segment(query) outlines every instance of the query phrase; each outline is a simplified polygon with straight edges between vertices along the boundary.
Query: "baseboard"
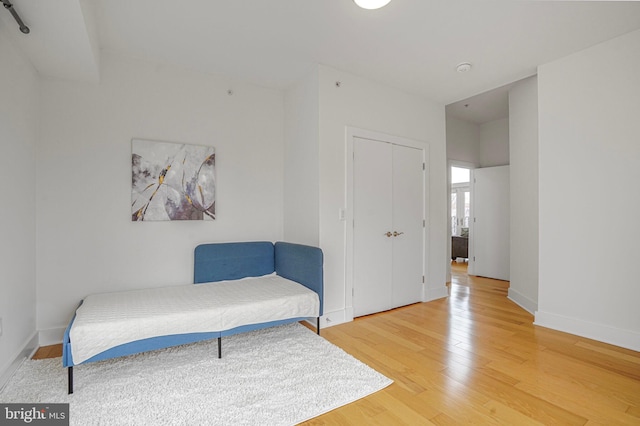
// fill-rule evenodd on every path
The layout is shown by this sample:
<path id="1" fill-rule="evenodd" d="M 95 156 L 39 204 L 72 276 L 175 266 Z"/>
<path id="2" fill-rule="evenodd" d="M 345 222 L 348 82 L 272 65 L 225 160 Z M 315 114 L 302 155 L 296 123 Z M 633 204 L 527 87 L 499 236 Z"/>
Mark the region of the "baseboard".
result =
<path id="1" fill-rule="evenodd" d="M 321 329 L 344 323 L 349 322 L 353 320 L 353 316 L 352 309 L 350 316 L 349 313 L 350 309 L 349 308 L 330 312 L 325 312 L 321 319 Z"/>
<path id="2" fill-rule="evenodd" d="M 431 289 L 433 288 L 427 288 L 425 292 L 425 300 L 422 302 L 427 302 L 439 299 L 449 297 L 449 288 L 445 285 L 437 288 Z"/>
<path id="3" fill-rule="evenodd" d="M 61 344 L 63 340 L 64 334 L 66 327 L 61 327 L 59 328 L 53 328 L 39 331 L 39 342 L 40 346 L 46 346 L 58 344 Z"/>
<path id="4" fill-rule="evenodd" d="M 21 350 L 19 350 L 14 358 L 6 365 L 0 369 L 0 391 L 4 388 L 17 369 L 18 369 L 25 359 L 31 358 L 34 355 L 38 348 L 38 335 L 35 331 L 30 338 L 26 341 Z"/>
<path id="5" fill-rule="evenodd" d="M 509 287 L 508 294 L 508 298 L 526 311 L 534 316 L 537 309 L 537 302 L 527 297 Z"/>
<path id="6" fill-rule="evenodd" d="M 606 343 L 636 351 L 640 351 L 640 333 L 629 330 L 621 329 L 601 324 L 589 322 L 542 311 L 536 311 L 534 324 L 540 326 L 572 334 Z"/>

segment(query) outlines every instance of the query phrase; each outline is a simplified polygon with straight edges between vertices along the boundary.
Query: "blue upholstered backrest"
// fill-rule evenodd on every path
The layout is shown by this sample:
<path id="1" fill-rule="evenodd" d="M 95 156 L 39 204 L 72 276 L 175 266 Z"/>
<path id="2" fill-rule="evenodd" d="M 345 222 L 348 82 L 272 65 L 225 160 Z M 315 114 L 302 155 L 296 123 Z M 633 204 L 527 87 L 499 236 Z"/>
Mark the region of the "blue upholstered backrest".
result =
<path id="1" fill-rule="evenodd" d="M 204 244 L 196 247 L 194 255 L 194 283 L 199 283 L 237 279 L 270 274 L 275 272 L 274 247 L 272 242 L 242 242 L 240 243 L 228 243 Z"/>

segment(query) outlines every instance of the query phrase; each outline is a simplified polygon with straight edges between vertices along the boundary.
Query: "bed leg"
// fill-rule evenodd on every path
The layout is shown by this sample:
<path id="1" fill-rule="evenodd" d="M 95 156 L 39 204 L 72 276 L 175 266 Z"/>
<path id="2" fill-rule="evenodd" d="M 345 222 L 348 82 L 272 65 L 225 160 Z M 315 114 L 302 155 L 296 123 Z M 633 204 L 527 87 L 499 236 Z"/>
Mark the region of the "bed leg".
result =
<path id="1" fill-rule="evenodd" d="M 320 335 L 320 317 L 317 317 L 317 322 L 316 326 L 317 334 Z"/>
<path id="2" fill-rule="evenodd" d="M 221 351 L 221 337 L 218 337 L 218 357 L 220 360 L 222 352 Z"/>
<path id="3" fill-rule="evenodd" d="M 68 394 L 73 394 L 73 367 L 71 366 L 69 367 L 68 368 Z"/>

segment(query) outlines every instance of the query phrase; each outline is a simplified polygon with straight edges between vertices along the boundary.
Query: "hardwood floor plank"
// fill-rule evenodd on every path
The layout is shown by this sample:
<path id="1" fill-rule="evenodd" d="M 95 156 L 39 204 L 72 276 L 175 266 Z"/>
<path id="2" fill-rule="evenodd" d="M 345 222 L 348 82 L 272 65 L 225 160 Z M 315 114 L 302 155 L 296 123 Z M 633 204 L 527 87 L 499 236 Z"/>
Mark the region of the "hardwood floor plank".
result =
<path id="1" fill-rule="evenodd" d="M 637 418 L 637 424 L 640 424 L 640 407 L 636 406 L 629 406 L 629 407 L 626 412 L 626 413 L 635 418 Z"/>
<path id="2" fill-rule="evenodd" d="M 542 425 L 544 424 L 528 417 L 522 413 L 494 400 L 491 400 L 484 405 L 491 413 L 491 417 L 499 420 L 501 424 L 505 424 L 522 426 L 529 425 Z"/>
<path id="3" fill-rule="evenodd" d="M 460 380 L 462 385 L 472 386 L 475 390 L 532 419 L 547 425 L 555 424 L 572 425 L 584 425 L 588 419 L 536 396 L 504 383 L 492 377 L 482 374 L 477 371 L 473 370 L 468 373 L 464 380 L 456 379 Z M 451 374 L 449 371 L 444 374 Z"/>
<path id="4" fill-rule="evenodd" d="M 376 419 L 382 425 L 398 424 L 419 425 L 431 425 L 432 423 L 418 412 L 408 405 L 403 403 L 403 401 L 398 399 L 390 392 L 378 392 L 370 397 L 386 408 L 384 412 L 377 416 Z"/>
<path id="5" fill-rule="evenodd" d="M 543 351 L 535 361 L 531 361 L 534 365 L 535 373 L 544 376 L 555 377 L 564 383 L 579 384 L 586 388 L 597 389 L 603 394 L 612 396 L 628 405 L 640 406 L 640 380 L 601 368 L 588 362 L 573 358 L 568 354 L 551 351 Z"/>
<path id="6" fill-rule="evenodd" d="M 577 413 L 586 418 L 591 422 L 606 425 L 626 425 L 633 424 L 639 420 L 627 412 L 629 406 L 622 402 L 601 393 L 587 390 L 580 386 L 571 387 L 564 383 L 559 386 L 554 386 L 558 384 L 550 381 L 533 384 L 531 383 L 521 383 L 517 385 L 519 389 L 529 394 L 534 395 L 543 400 L 559 405 L 572 412 Z"/>
<path id="7" fill-rule="evenodd" d="M 62 345 L 54 345 L 46 346 L 38 348 L 38 349 L 32 358 L 35 359 L 43 359 L 61 357 L 62 355 Z"/>
<path id="8" fill-rule="evenodd" d="M 567 366 L 557 360 L 548 360 L 560 368 L 562 372 L 549 373 L 537 363 L 528 362 L 523 364 L 493 363 L 487 368 L 494 369 L 518 380 L 515 387 L 544 400 L 558 404 L 574 412 L 581 412 L 592 420 L 596 419 L 602 421 L 608 417 L 612 419 L 616 418 L 618 413 L 625 413 L 629 406 L 627 401 L 621 400 L 609 389 L 597 385 L 597 375 L 587 369 L 586 374 L 590 377 L 588 381 L 583 379 L 567 380 L 566 372 Z"/>
<path id="9" fill-rule="evenodd" d="M 521 381 L 517 374 L 511 373 L 512 372 L 506 373 L 498 369 L 492 368 L 491 361 L 488 365 L 478 368 L 479 372 L 480 372 L 488 377 L 490 377 L 503 383 L 510 386 L 514 386 L 518 385 Z"/>
<path id="10" fill-rule="evenodd" d="M 441 413 L 439 407 L 426 404 L 418 398 L 416 393 L 410 392 L 399 386 L 392 385 L 385 390 L 396 398 L 396 400 L 407 406 L 417 413 L 419 413 L 424 419 L 432 419 Z"/>
<path id="11" fill-rule="evenodd" d="M 473 424 L 494 425 L 501 424 L 498 420 L 493 418 L 489 415 L 489 411 L 484 405 L 487 401 L 481 403 L 473 400 L 468 397 L 457 396 L 456 392 L 443 392 L 441 388 L 434 388 L 421 393 L 418 397 L 422 402 L 439 408 L 447 420 L 447 425 L 451 419 L 458 425 L 465 424 Z M 437 418 L 431 419 L 434 423 L 439 424 L 444 417 L 438 415 Z M 446 389 L 450 391 L 456 389 L 454 387 Z"/>

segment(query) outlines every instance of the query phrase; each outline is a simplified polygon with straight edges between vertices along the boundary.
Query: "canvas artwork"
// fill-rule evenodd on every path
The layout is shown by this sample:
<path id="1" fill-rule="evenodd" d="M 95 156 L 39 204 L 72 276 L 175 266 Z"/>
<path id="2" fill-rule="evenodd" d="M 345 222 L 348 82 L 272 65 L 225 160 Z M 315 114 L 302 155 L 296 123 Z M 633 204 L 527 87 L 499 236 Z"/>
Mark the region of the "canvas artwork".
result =
<path id="1" fill-rule="evenodd" d="M 215 198 L 216 192 L 215 169 L 215 152 L 214 147 L 177 143 L 132 139 L 132 221 L 202 220 L 215 220 Z"/>

